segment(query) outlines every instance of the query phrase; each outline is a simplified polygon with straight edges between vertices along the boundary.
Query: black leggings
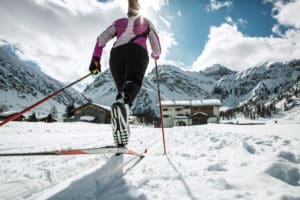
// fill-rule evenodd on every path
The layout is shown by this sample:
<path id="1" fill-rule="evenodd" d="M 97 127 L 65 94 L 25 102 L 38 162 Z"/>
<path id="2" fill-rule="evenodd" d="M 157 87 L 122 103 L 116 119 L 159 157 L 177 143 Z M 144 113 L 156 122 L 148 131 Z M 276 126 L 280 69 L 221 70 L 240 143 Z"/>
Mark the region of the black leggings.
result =
<path id="1" fill-rule="evenodd" d="M 139 91 L 142 85 L 142 83 L 147 66 L 149 62 L 149 59 L 147 51 L 139 45 L 134 43 L 129 43 L 112 49 L 110 55 L 110 69 L 118 91 L 118 95 L 117 98 L 121 97 L 121 94 L 124 93 L 124 97 L 125 103 L 127 103 L 131 106 Z"/>

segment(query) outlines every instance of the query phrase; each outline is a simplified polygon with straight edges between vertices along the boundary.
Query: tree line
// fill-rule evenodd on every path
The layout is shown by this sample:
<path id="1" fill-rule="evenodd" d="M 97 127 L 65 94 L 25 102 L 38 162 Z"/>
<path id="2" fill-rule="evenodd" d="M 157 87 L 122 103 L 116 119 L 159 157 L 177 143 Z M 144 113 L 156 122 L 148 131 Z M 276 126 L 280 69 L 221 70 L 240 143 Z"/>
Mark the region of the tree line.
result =
<path id="1" fill-rule="evenodd" d="M 220 118 L 224 120 L 225 119 L 229 120 L 235 118 L 238 114 L 242 114 L 245 118 L 254 120 L 259 118 L 259 117 L 263 118 L 267 118 L 271 117 L 276 114 L 280 111 L 285 111 L 289 110 L 298 104 L 295 99 L 299 97 L 300 89 L 300 88 L 299 84 L 297 84 L 286 91 L 279 94 L 274 98 L 269 101 L 270 102 L 260 100 L 258 101 L 251 99 L 247 102 L 240 106 L 234 107 L 236 108 L 231 108 L 225 111 L 221 111 L 220 114 Z M 280 107 L 276 106 L 282 101 L 282 106 Z"/>

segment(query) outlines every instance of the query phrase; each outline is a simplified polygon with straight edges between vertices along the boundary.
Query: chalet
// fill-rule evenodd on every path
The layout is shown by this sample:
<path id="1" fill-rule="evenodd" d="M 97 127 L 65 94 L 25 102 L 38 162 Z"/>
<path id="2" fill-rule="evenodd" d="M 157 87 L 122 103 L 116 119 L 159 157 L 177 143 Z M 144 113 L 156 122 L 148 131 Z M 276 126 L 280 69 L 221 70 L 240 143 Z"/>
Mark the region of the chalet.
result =
<path id="1" fill-rule="evenodd" d="M 201 124 L 205 124 L 209 122 L 215 122 L 215 123 L 219 121 L 219 109 L 221 105 L 220 100 L 214 99 L 208 99 L 204 100 L 174 100 L 162 101 L 162 110 L 164 126 L 166 127 L 181 126 L 196 125 Z"/>
<path id="2" fill-rule="evenodd" d="M 98 123 L 110 123 L 111 120 L 110 107 L 105 106 L 97 104 L 92 103 L 88 103 L 72 110 L 73 116 L 70 117 L 64 120 L 67 122 L 82 121 L 84 121 Z"/>

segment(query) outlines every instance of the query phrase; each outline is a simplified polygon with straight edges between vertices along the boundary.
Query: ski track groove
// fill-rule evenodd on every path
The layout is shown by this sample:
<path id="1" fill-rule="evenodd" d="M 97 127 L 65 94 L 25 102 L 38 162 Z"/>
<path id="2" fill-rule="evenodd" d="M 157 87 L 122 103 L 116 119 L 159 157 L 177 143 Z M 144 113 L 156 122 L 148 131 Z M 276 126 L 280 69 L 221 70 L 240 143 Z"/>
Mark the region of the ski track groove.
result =
<path id="1" fill-rule="evenodd" d="M 110 188 L 116 184 L 121 182 L 121 179 L 134 169 L 136 165 L 138 165 L 145 157 L 141 157 L 133 155 L 122 155 L 118 156 L 113 156 L 102 165 L 98 168 L 93 171 L 91 171 L 87 174 L 85 176 L 81 176 L 77 178 L 72 177 L 68 180 L 66 180 L 68 187 L 54 194 L 48 195 L 47 199 L 53 200 L 64 199 L 78 199 L 78 195 L 80 196 L 80 194 L 75 195 L 78 190 L 82 191 L 80 180 L 85 179 L 95 179 L 94 181 L 95 185 L 90 185 L 91 188 L 96 187 L 96 189 L 87 189 L 91 191 L 89 193 L 95 193 L 95 199 L 105 199 L 107 189 Z M 108 164 L 111 159 L 116 159 L 124 157 L 130 157 L 126 161 L 122 161 L 122 163 L 116 167 L 112 166 L 113 165 Z M 149 151 L 160 142 L 160 139 L 152 139 L 152 141 L 148 147 L 146 148 L 148 152 L 146 153 L 146 157 L 150 156 Z M 108 169 L 104 168 L 101 173 L 97 173 L 102 167 L 108 165 Z M 143 141 L 149 141 L 148 135 L 144 137 L 146 138 L 142 138 Z M 90 175 L 96 173 L 98 178 L 96 179 Z M 86 199 L 93 198 L 89 196 L 81 197 Z M 109 181 L 103 182 L 103 179 L 107 180 L 105 179 L 109 178 Z M 76 185 L 76 182 L 80 183 L 78 189 Z M 70 186 L 75 189 L 67 190 Z M 76 186 L 72 186 L 73 183 Z M 109 172 L 108 175 L 105 173 Z M 51 187 L 47 189 L 51 189 Z M 110 168 L 113 167 L 113 171 L 112 168 Z M 70 182 L 71 179 L 71 184 Z"/>

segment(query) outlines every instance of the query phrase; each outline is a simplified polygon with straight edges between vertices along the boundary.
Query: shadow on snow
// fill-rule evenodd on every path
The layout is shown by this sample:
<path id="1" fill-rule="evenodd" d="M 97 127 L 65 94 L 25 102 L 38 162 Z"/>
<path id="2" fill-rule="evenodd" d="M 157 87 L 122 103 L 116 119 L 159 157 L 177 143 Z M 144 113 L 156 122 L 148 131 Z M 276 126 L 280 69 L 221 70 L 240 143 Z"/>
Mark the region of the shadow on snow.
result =
<path id="1" fill-rule="evenodd" d="M 123 155 L 111 157 L 101 168 L 90 174 L 82 178 L 71 183 L 70 186 L 59 192 L 48 199 L 53 200 L 58 200 L 67 199 L 78 200 L 76 199 L 85 200 L 95 200 L 106 199 L 115 200 L 119 199 L 126 200 L 146 200 L 145 195 L 139 194 L 134 187 L 129 185 L 124 178 L 124 177 L 134 166 L 140 162 L 142 158 L 138 157 L 131 157 L 125 161 Z"/>

